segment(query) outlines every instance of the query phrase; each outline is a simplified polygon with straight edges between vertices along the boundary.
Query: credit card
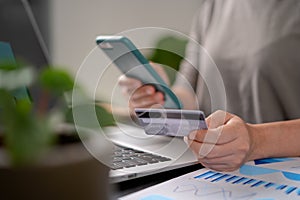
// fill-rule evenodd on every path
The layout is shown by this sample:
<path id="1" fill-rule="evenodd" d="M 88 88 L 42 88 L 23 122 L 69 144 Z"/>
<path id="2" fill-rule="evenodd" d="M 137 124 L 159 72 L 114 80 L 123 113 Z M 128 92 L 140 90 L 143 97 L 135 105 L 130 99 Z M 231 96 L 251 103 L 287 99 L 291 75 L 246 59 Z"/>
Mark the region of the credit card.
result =
<path id="1" fill-rule="evenodd" d="M 151 108 L 147 109 L 143 108 L 135 108 L 135 112 L 138 118 L 140 126 L 144 128 L 146 134 L 151 135 L 158 135 L 175 136 L 180 137 L 187 136 L 191 131 L 195 130 L 204 129 L 208 129 L 205 120 L 205 116 L 203 112 L 199 110 L 192 110 L 170 109 L 155 109 Z"/>

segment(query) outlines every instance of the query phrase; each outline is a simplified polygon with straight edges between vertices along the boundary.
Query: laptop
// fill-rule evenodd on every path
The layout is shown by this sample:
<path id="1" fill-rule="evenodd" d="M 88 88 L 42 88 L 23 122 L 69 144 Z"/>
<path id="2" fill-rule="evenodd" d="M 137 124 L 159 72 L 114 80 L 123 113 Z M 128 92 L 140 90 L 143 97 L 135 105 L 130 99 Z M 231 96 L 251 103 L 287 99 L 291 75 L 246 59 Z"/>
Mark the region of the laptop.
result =
<path id="1" fill-rule="evenodd" d="M 105 131 L 106 137 L 108 138 L 116 145 L 114 153 L 113 160 L 110 172 L 110 179 L 112 183 L 120 182 L 136 178 L 154 174 L 179 168 L 195 164 L 197 163 L 197 159 L 185 143 L 181 137 L 158 136 L 160 135 L 152 136 L 145 134 L 144 129 L 137 126 L 119 123 L 118 126 L 106 128 Z"/>
<path id="2" fill-rule="evenodd" d="M 128 124 L 118 123 L 118 126 L 106 128 L 105 134 L 115 145 L 114 150 L 113 163 L 111 164 L 110 179 L 112 183 L 122 182 L 127 180 L 154 174 L 195 164 L 197 160 L 196 158 L 184 142 L 182 138 L 163 136 L 152 136 L 146 135 L 143 129 L 133 124 Z M 26 33 L 21 34 L 28 39 L 26 40 L 18 36 L 21 33 L 16 30 L 17 26 L 7 21 L 1 21 L 6 19 L 11 20 L 6 18 L 0 18 L 1 29 L 0 33 L 0 41 L 9 42 L 12 47 L 16 57 L 23 57 L 35 65 L 36 66 L 41 66 L 49 64 L 49 53 L 46 47 L 47 46 L 38 25 L 35 20 L 34 16 L 28 3 L 24 4 L 20 0 L 17 7 L 22 9 L 18 10 L 19 15 L 22 19 L 21 23 L 21 27 Z M 11 6 L 11 1 L 5 0 L 0 10 L 3 15 L 10 11 L 4 7 L 6 6 Z M 30 45 L 32 51 L 26 51 L 25 47 Z M 14 35 L 15 31 L 18 34 Z M 27 24 L 25 29 L 25 24 Z"/>

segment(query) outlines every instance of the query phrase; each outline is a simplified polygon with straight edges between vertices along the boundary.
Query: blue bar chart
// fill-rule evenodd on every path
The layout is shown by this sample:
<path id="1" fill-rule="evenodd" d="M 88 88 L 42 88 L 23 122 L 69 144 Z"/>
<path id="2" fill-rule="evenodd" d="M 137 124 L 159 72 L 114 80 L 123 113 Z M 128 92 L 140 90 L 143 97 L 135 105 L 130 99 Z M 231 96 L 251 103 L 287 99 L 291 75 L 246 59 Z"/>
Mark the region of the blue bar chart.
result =
<path id="1" fill-rule="evenodd" d="M 288 195 L 292 193 L 297 193 L 300 199 L 300 188 L 299 186 L 289 185 L 279 183 L 269 182 L 262 180 L 256 179 L 252 179 L 247 177 L 232 175 L 229 174 L 212 171 L 210 171 L 210 170 L 205 172 L 194 177 L 194 179 L 200 179 L 208 181 L 212 183 L 219 182 L 227 183 L 230 184 L 234 184 L 247 185 L 252 188 L 257 187 L 263 187 L 267 189 L 272 188 L 270 189 L 277 190 L 281 190 L 284 194 Z"/>
<path id="2" fill-rule="evenodd" d="M 291 158 L 278 158 L 264 159 L 248 162 L 238 169 L 232 172 L 220 172 L 205 168 L 192 172 L 165 182 L 128 196 L 121 200 L 175 200 L 179 199 L 200 200 L 269 200 L 300 200 L 300 157 L 295 157 Z"/>

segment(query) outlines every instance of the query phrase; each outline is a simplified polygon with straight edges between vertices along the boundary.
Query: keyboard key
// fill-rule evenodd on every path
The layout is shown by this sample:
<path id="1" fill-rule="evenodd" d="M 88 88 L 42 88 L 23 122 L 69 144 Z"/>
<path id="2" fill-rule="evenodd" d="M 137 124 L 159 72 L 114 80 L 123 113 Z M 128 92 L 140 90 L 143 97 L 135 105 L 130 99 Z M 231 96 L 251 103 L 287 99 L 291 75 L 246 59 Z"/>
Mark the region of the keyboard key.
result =
<path id="1" fill-rule="evenodd" d="M 118 146 L 116 146 L 114 152 L 113 159 L 113 164 L 111 165 L 111 169 L 116 169 L 129 168 L 131 167 L 144 165 L 168 161 L 172 159 L 165 157 L 148 153 L 130 148 Z"/>
<path id="2" fill-rule="evenodd" d="M 119 169 L 125 168 L 123 166 L 119 165 L 116 163 L 112 163 L 110 167 L 110 168 L 114 170 Z"/>

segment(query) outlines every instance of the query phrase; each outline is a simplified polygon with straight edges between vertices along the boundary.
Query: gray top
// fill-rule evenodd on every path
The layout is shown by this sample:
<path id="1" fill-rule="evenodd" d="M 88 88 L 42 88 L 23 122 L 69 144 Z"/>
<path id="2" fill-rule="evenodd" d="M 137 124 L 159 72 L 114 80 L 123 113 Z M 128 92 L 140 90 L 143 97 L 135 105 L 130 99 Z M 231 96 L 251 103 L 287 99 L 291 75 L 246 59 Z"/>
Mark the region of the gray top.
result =
<path id="1" fill-rule="evenodd" d="M 248 122 L 257 123 L 300 118 L 300 0 L 216 0 L 205 0 L 202 4 L 194 20 L 190 34 L 191 38 L 186 51 L 186 58 L 182 63 L 175 85 L 179 85 L 187 87 L 192 87 L 198 98 L 199 104 L 199 109 L 204 111 L 207 115 L 218 109 L 226 110 L 238 115 Z M 202 45 L 206 50 L 199 47 L 196 42 Z"/>

